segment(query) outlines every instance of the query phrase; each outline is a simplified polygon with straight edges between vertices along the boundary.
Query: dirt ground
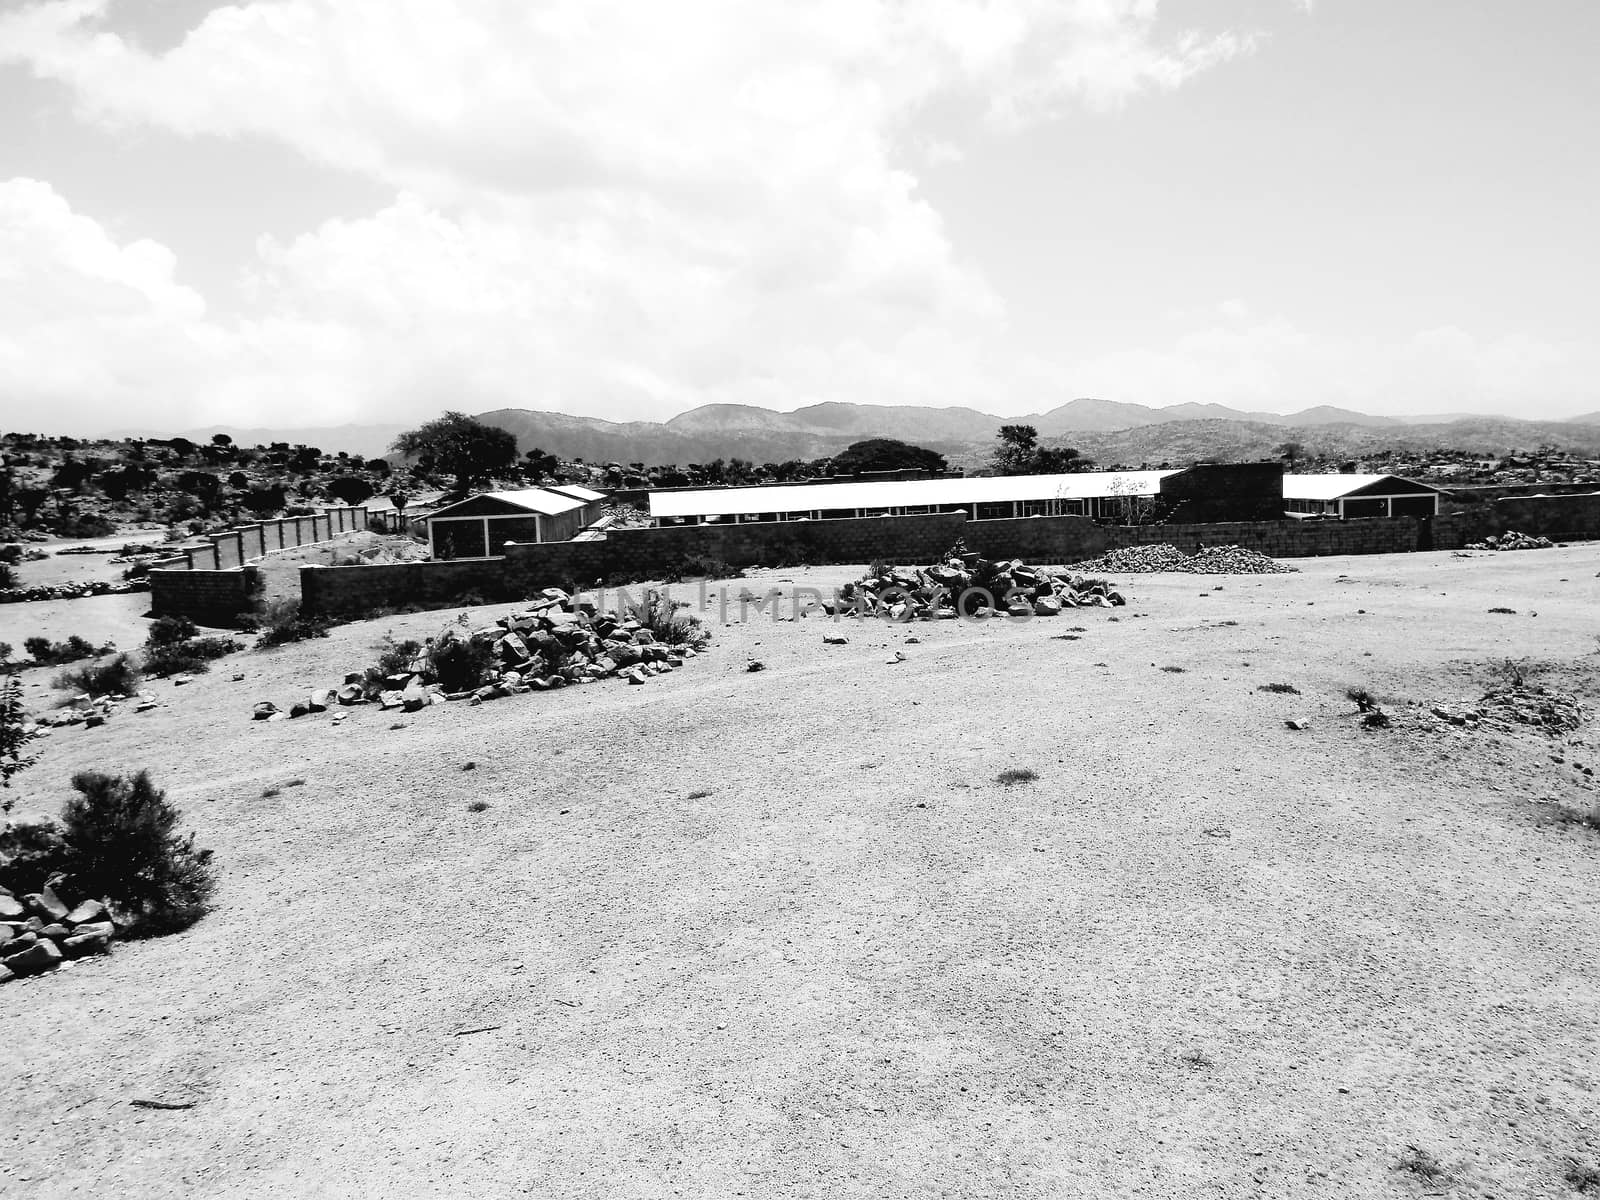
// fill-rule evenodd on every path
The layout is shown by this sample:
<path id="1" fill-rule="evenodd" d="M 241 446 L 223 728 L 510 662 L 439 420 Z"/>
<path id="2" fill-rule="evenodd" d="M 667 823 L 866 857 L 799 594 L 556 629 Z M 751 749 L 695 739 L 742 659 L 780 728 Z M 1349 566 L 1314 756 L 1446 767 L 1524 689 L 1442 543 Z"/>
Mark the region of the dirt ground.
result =
<path id="1" fill-rule="evenodd" d="M 613 682 L 468 706 L 255 724 L 249 710 L 368 664 L 380 633 L 432 634 L 457 614 L 437 612 L 338 628 L 328 640 L 228 658 L 187 688 L 155 685 L 167 708 L 55 733 L 24 782 L 28 808 L 57 808 L 74 769 L 151 769 L 218 857 L 219 907 L 191 931 L 0 988 L 6 1196 L 1077 1197 L 1570 1196 L 1569 1162 L 1600 1166 L 1600 834 L 1552 823 L 1541 800 L 1594 801 L 1592 725 L 1573 743 L 1441 726 L 1426 708 L 1481 695 L 1496 662 L 1527 657 L 1543 683 L 1592 695 L 1600 670 L 1600 547 L 1469 557 L 1440 554 L 1303 561 L 1293 576 L 1122 576 L 1129 607 L 1021 622 L 886 624 L 714 617 L 711 652 L 640 688 Z M 856 571 L 768 571 L 728 588 L 836 584 Z M 1376 693 L 1394 726 L 1363 731 L 1345 689 Z M 1435 1155 L 1450 1176 L 1431 1180 L 1396 1166 L 1411 1146 Z M 1038 772 L 1033 783 L 998 784 L 1008 767 Z M 194 1106 L 149 1111 L 136 1098 Z"/>

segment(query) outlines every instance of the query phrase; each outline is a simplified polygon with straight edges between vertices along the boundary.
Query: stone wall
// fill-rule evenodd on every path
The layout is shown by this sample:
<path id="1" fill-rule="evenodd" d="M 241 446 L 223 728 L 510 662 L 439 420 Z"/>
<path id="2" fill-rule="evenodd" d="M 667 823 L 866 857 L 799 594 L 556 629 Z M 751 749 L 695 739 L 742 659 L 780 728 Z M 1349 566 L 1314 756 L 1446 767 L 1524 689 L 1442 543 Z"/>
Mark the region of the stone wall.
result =
<path id="1" fill-rule="evenodd" d="M 1342 521 L 1307 521 L 1288 519 L 1273 521 L 1118 527 L 1105 528 L 1111 545 L 1122 546 L 1168 542 L 1186 553 L 1194 553 L 1200 546 L 1237 545 L 1279 558 L 1411 552 L 1419 548 L 1420 520 L 1413 518 L 1371 518 Z"/>
<path id="2" fill-rule="evenodd" d="M 258 572 L 255 567 L 245 566 L 222 570 L 152 570 L 149 575 L 152 599 L 151 610 L 155 616 L 184 615 L 202 624 L 215 625 L 232 625 L 237 615 L 251 610 L 258 585 Z"/>

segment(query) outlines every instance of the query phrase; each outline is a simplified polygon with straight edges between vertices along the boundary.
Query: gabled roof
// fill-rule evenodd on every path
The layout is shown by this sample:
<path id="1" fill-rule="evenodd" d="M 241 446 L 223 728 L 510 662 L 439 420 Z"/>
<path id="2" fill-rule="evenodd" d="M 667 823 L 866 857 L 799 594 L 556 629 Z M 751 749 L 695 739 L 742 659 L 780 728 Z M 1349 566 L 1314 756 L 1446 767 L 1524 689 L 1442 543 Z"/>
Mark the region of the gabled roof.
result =
<path id="1" fill-rule="evenodd" d="M 482 516 L 496 509 L 518 511 L 540 515 L 554 516 L 583 507 L 585 501 L 542 488 L 533 488 L 520 490 L 481 493 L 435 510 L 428 515 L 430 520 L 454 516 Z"/>
<path id="2" fill-rule="evenodd" d="M 580 485 L 563 483 L 548 485 L 547 490 L 573 497 L 586 502 L 592 502 L 605 499 L 606 494 Z"/>
<path id="3" fill-rule="evenodd" d="M 985 477 L 948 478 L 703 489 L 651 492 L 649 497 L 651 517 L 719 516 L 751 513 L 871 509 L 1058 499 L 1078 499 L 1116 495 L 1157 495 L 1161 480 L 1175 471 L 1124 471 Z"/>
<path id="4" fill-rule="evenodd" d="M 1284 499 L 1329 501 L 1360 494 L 1380 496 L 1386 495 L 1435 494 L 1441 490 L 1429 485 L 1394 475 L 1380 474 L 1359 474 L 1325 473 L 1321 474 L 1284 474 L 1283 479 L 1283 493 Z"/>

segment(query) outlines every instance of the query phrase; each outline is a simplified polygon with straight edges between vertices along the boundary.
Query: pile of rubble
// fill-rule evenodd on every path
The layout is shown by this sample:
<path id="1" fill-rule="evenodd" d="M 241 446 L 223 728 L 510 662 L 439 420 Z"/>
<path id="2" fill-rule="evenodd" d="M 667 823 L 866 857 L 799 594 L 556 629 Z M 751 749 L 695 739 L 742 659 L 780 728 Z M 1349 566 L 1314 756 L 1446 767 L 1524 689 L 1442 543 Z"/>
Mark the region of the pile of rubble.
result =
<path id="1" fill-rule="evenodd" d="M 678 614 L 673 625 L 685 640 L 665 645 L 638 617 L 599 612 L 593 602 L 552 587 L 525 611 L 503 617 L 494 625 L 468 632 L 449 631 L 426 644 L 403 672 L 377 677 L 371 671 L 347 673 L 342 686 L 313 690 L 285 710 L 268 700 L 254 705 L 255 720 L 278 721 L 375 702 L 383 710 L 414 711 L 449 700 L 477 704 L 508 696 L 619 677 L 639 686 L 657 675 L 675 670 L 697 654 L 696 643 L 704 641 L 696 618 Z M 645 599 L 658 613 L 673 603 L 663 595 L 651 593 Z M 461 682 L 464 673 L 476 677 L 472 685 L 457 691 L 447 690 L 447 682 Z"/>
<path id="2" fill-rule="evenodd" d="M 1536 686 L 1502 688 L 1491 692 L 1474 704 L 1436 705 L 1430 710 L 1433 716 L 1452 725 L 1473 729 L 1488 726 L 1507 729 L 1519 726 L 1530 727 L 1551 737 L 1565 736 L 1579 728 L 1590 717 L 1585 706 L 1573 696 Z"/>
<path id="3" fill-rule="evenodd" d="M 0 884 L 0 979 L 37 973 L 51 969 L 63 961 L 108 951 L 117 930 L 102 901 L 81 897 L 76 904 L 68 904 L 49 883 L 38 893 L 18 898 L 7 888 Z"/>
<path id="4" fill-rule="evenodd" d="M 1506 551 L 1551 548 L 1555 545 L 1550 539 L 1526 534 L 1513 530 L 1499 535 L 1489 535 L 1482 541 L 1468 544 L 1465 549 L 1474 550 Z"/>
<path id="5" fill-rule="evenodd" d="M 0 603 L 11 603 L 73 599 L 112 594 L 121 594 L 149 590 L 149 583 L 144 578 L 124 581 L 101 580 L 17 588 L 0 589 Z"/>
<path id="6" fill-rule="evenodd" d="M 1277 561 L 1259 552 L 1235 545 L 1203 546 L 1193 555 L 1187 555 L 1170 544 L 1158 543 L 1114 549 L 1099 558 L 1076 564 L 1076 568 L 1085 571 L 1126 574 L 1169 572 L 1233 575 L 1283 573 L 1297 572 L 1298 568 Z"/>
<path id="7" fill-rule="evenodd" d="M 153 710 L 160 704 L 154 693 L 146 691 L 129 696 L 118 694 L 102 696 L 79 695 L 70 699 L 65 706 L 52 712 L 41 714 L 34 720 L 42 728 L 82 725 L 92 728 L 104 725 L 117 713 L 131 707 L 133 711 L 141 713 Z M 188 683 L 187 678 L 174 678 L 174 684 Z"/>
<path id="8" fill-rule="evenodd" d="M 924 568 L 880 568 L 838 590 L 839 604 L 823 606 L 841 615 L 885 617 L 899 621 L 953 619 L 961 612 L 969 616 L 1054 616 L 1065 608 L 1121 606 L 1127 601 L 1105 581 L 1076 577 L 1059 568 L 1027 566 L 1020 559 L 989 561 L 958 542 L 938 564 Z"/>

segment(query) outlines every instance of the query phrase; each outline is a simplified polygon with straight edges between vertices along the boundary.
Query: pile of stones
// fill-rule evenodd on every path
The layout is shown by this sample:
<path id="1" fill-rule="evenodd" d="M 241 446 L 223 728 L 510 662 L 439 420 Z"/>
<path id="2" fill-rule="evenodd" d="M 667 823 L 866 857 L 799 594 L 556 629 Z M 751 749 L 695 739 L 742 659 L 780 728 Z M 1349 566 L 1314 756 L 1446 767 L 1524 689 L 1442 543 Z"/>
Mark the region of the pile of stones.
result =
<path id="1" fill-rule="evenodd" d="M 1187 555 L 1169 543 L 1120 547 L 1098 558 L 1076 564 L 1078 570 L 1113 573 L 1147 573 L 1170 572 L 1231 575 L 1285 573 L 1297 572 L 1297 568 L 1280 562 L 1258 552 L 1235 545 L 1203 546 L 1193 555 Z"/>
<path id="2" fill-rule="evenodd" d="M 35 717 L 37 725 L 44 728 L 82 725 L 93 728 L 106 724 L 116 713 L 129 710 L 141 713 L 158 708 L 161 704 L 152 692 L 142 692 L 131 696 L 116 694 L 96 697 L 84 694 L 73 697 L 63 708 Z"/>
<path id="3" fill-rule="evenodd" d="M 65 961 L 108 951 L 117 929 L 102 901 L 83 897 L 74 904 L 67 903 L 49 883 L 40 892 L 19 898 L 0 884 L 0 980 L 43 972 Z"/>
<path id="4" fill-rule="evenodd" d="M 455 700 L 478 704 L 499 698 L 615 678 L 640 686 L 655 676 L 675 670 L 699 653 L 690 642 L 663 644 L 635 616 L 599 612 L 592 601 L 549 588 L 524 611 L 500 618 L 495 624 L 468 632 L 451 630 L 429 641 L 404 672 L 376 678 L 372 672 L 350 672 L 340 687 L 313 690 L 284 711 L 271 701 L 257 703 L 253 715 L 255 720 L 282 721 L 339 708 L 375 703 L 382 709 L 414 712 L 437 703 Z M 440 682 L 438 664 L 441 659 L 485 660 L 484 681 L 467 690 L 447 691 Z M 696 621 L 685 616 L 683 627 L 693 641 Z M 665 597 L 649 597 L 652 604 L 671 604 Z"/>
<path id="5" fill-rule="evenodd" d="M 1055 616 L 1067 608 L 1122 606 L 1127 601 L 1105 581 L 1076 577 L 1059 568 L 1029 566 L 1018 559 L 990 561 L 957 543 L 938 564 L 923 568 L 896 568 L 884 566 L 868 572 L 862 579 L 838 589 L 838 604 L 823 605 L 831 614 L 881 617 L 899 621 L 953 619 L 960 613 L 969 616 Z"/>
<path id="6" fill-rule="evenodd" d="M 12 603 L 84 598 L 94 596 L 145 591 L 149 589 L 148 581 L 141 579 L 123 581 L 100 580 L 18 588 L 0 589 L 0 603 Z"/>
<path id="7" fill-rule="evenodd" d="M 1555 545 L 1550 539 L 1526 534 L 1512 530 L 1499 535 L 1489 535 L 1482 541 L 1468 544 L 1466 548 L 1472 550 L 1507 551 L 1551 548 Z"/>
<path id="8" fill-rule="evenodd" d="M 1552 737 L 1560 737 L 1571 733 L 1584 724 L 1590 715 L 1584 705 L 1573 696 L 1541 687 L 1526 686 L 1499 688 L 1487 694 L 1476 703 L 1432 706 L 1431 712 L 1434 717 L 1449 724 L 1470 729 L 1489 727 L 1507 729 L 1519 726 L 1529 727 Z"/>

